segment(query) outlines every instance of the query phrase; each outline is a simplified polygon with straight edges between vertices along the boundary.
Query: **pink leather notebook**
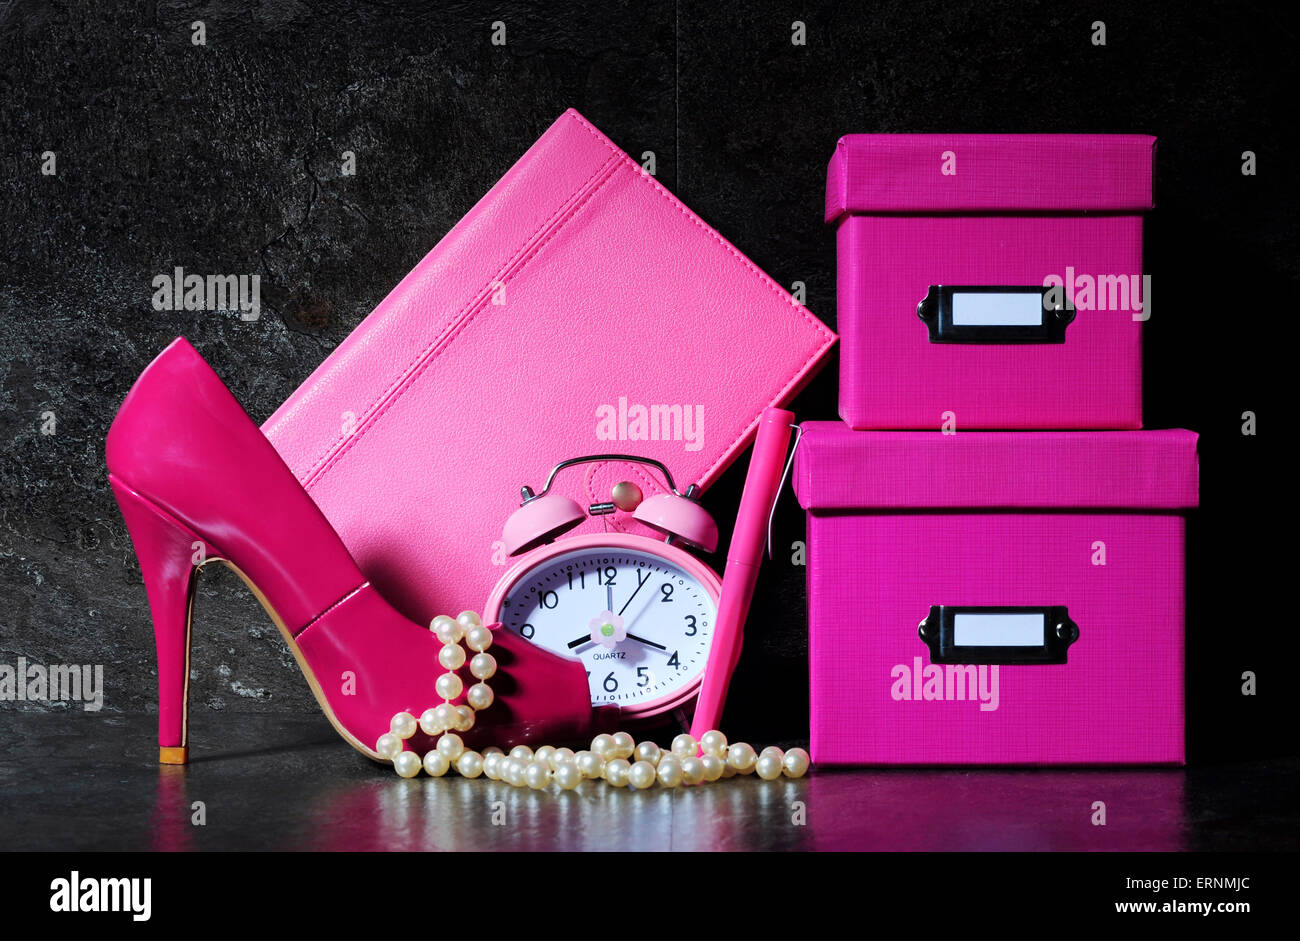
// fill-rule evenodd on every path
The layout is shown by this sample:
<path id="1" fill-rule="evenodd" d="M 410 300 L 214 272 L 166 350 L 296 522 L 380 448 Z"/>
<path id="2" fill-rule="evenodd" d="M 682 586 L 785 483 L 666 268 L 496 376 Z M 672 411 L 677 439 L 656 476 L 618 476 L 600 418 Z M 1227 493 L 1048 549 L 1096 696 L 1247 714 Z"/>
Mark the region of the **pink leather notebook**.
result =
<path id="1" fill-rule="evenodd" d="M 361 569 L 393 603 L 414 619 L 482 606 L 508 561 L 499 541 L 504 519 L 518 506 L 522 484 L 540 489 L 552 465 L 569 457 L 617 451 L 659 459 L 670 468 L 680 489 L 693 482 L 706 487 L 750 444 L 763 407 L 785 405 L 822 364 L 836 337 L 829 329 L 575 111 L 567 111 L 268 420 L 263 430 L 342 537 Z M 664 487 L 636 465 L 600 463 L 558 478 L 557 489 L 586 504 L 608 499 L 613 483 L 635 480 L 648 496 Z M 640 529 L 620 512 L 583 523 L 577 532 Z"/>

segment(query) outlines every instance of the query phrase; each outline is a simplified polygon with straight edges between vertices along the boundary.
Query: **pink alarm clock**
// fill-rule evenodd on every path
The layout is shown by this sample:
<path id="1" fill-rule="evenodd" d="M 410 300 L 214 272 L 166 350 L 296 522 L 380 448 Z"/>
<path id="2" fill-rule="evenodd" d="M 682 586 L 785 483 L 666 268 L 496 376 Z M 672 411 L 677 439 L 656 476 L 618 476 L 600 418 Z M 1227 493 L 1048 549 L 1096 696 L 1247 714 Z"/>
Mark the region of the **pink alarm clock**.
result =
<path id="1" fill-rule="evenodd" d="M 721 590 L 720 576 L 676 543 L 709 552 L 716 548 L 719 533 L 712 517 L 694 500 L 695 484 L 679 492 L 666 466 L 654 459 L 612 454 L 573 458 L 554 466 L 541 492 L 522 487 L 523 502 L 505 524 L 503 538 L 508 555 L 520 557 L 496 585 L 485 607 L 484 622 L 500 621 L 508 629 L 554 653 L 581 658 L 586 667 L 593 706 L 618 706 L 626 718 L 650 717 L 679 707 L 696 695 L 710 653 Z M 624 461 L 650 466 L 662 475 L 670 491 L 644 498 L 636 485 L 625 481 L 615 486 L 611 501 L 583 508 L 571 498 L 550 491 L 557 474 L 568 467 L 600 461 Z M 627 533 L 602 533 L 555 540 L 591 516 L 612 514 L 617 510 L 633 513 L 634 519 L 665 535 L 663 540 Z"/>

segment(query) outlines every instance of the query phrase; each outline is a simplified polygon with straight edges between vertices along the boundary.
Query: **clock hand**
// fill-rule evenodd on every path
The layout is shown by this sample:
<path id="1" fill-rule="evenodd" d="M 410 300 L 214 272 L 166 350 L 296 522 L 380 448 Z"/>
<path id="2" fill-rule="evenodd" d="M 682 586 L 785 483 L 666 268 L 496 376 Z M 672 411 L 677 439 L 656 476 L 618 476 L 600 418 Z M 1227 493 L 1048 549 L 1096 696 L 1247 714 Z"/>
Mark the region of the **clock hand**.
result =
<path id="1" fill-rule="evenodd" d="M 639 580 L 637 587 L 629 597 L 618 613 L 621 616 L 643 585 L 650 580 L 650 576 L 648 574 L 645 580 Z M 612 610 L 612 602 L 611 606 L 610 610 Z"/>
<path id="2" fill-rule="evenodd" d="M 667 648 L 662 645 L 643 637 L 629 633 L 626 638 L 666 652 Z M 585 635 L 568 643 L 567 648 L 572 649 L 581 646 L 587 643 L 593 643 L 589 635 Z"/>
<path id="3" fill-rule="evenodd" d="M 656 603 L 652 594 L 642 603 L 637 612 L 630 616 L 625 621 L 626 627 L 629 629 L 635 625 L 640 618 L 644 615 L 651 604 Z M 648 582 L 650 578 L 645 579 Z"/>
<path id="4" fill-rule="evenodd" d="M 612 606 L 613 602 L 612 595 L 612 585 L 607 585 L 607 606 L 606 610 L 612 611 L 613 610 Z"/>
<path id="5" fill-rule="evenodd" d="M 636 634 L 628 634 L 629 641 L 635 641 L 648 647 L 652 647 L 656 650 L 668 651 L 667 647 L 653 641 L 648 637 L 641 637 Z M 589 634 L 582 634 L 582 637 L 578 637 L 575 641 L 568 641 L 568 649 L 573 651 L 573 647 L 580 647 L 586 643 L 595 643 Z"/>

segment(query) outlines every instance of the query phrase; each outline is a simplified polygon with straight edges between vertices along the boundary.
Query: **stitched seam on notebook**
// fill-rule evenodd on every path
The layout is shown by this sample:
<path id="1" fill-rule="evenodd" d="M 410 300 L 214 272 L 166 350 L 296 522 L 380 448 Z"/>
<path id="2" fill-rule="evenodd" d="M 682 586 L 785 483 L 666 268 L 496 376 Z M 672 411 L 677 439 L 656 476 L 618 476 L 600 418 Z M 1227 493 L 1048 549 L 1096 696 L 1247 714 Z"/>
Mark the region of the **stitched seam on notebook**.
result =
<path id="1" fill-rule="evenodd" d="M 657 193 L 736 259 L 762 284 L 778 297 L 800 312 L 805 319 L 826 338 L 826 342 L 816 347 L 795 373 L 778 391 L 778 399 L 802 378 L 805 371 L 835 342 L 835 334 L 801 304 L 796 301 L 751 261 L 730 244 L 627 155 L 615 147 L 593 126 L 575 112 L 572 116 L 598 140 L 608 148 L 643 181 L 649 183 Z M 760 415 L 738 435 L 713 461 L 705 472 L 704 477 L 712 475 L 720 466 L 727 456 L 758 424 Z"/>
<path id="2" fill-rule="evenodd" d="M 802 379 L 805 372 L 836 340 L 834 333 L 779 287 L 775 282 L 702 220 L 580 115 L 573 111 L 570 116 L 612 154 L 611 158 L 575 192 L 582 193 L 607 168 L 611 168 L 607 177 L 583 196 L 577 204 L 560 211 L 535 231 L 522 246 L 524 255 L 509 262 L 494 280 L 502 280 L 509 274 L 515 274 L 529 261 L 602 189 L 616 176 L 615 171 L 621 166 L 652 186 L 653 190 L 734 258 L 769 291 L 798 311 L 826 340 L 814 349 L 786 383 L 777 392 L 778 399 Z M 359 426 L 350 436 L 337 440 L 304 479 L 304 488 L 310 490 L 387 411 L 481 310 L 490 292 L 483 291 L 455 316 L 458 321 L 447 333 L 436 338 L 371 407 Z M 701 480 L 713 474 L 733 450 L 758 424 L 759 416 L 742 430 L 711 462 Z M 530 245 L 551 222 L 554 229 L 541 241 Z"/>
<path id="3" fill-rule="evenodd" d="M 413 372 L 419 369 L 423 360 L 431 354 L 460 328 L 462 319 L 489 295 L 491 284 L 504 278 L 538 236 L 565 216 L 599 176 L 610 168 L 612 161 L 607 160 L 548 217 L 514 249 L 493 278 L 453 316 L 447 329 L 435 337 L 398 375 L 385 391 L 369 405 L 352 435 L 338 437 L 314 463 L 304 479 L 304 487 L 309 490 L 332 464 L 339 454 L 340 447 L 346 450 L 351 439 L 362 436 L 382 411 L 386 401 L 404 387 Z"/>
<path id="4" fill-rule="evenodd" d="M 400 381 L 380 401 L 378 409 L 331 455 L 314 477 L 310 477 L 304 487 L 309 490 L 363 437 L 364 433 L 375 425 L 439 356 L 467 327 L 486 306 L 491 296 L 491 290 L 484 290 L 472 304 L 473 309 L 457 314 L 459 320 L 452 329 L 435 341 Z M 501 271 L 495 280 L 500 281 L 519 273 L 611 180 L 615 179 L 618 162 L 610 160 L 601 169 L 609 168 L 606 177 L 582 196 L 581 200 L 567 209 L 562 216 L 553 217 L 550 231 L 539 241 L 533 241 L 522 255 Z"/>
<path id="5" fill-rule="evenodd" d="M 473 296 L 454 316 L 448 329 L 436 336 L 401 372 L 382 394 L 373 401 L 363 414 L 357 427 L 350 435 L 340 436 L 316 459 L 303 479 L 304 489 L 310 490 L 341 455 L 372 426 L 375 421 L 386 411 L 392 397 L 399 394 L 423 368 L 423 364 L 463 328 L 466 320 L 475 316 L 491 293 L 491 283 L 499 282 L 515 270 L 521 258 L 526 256 L 537 238 L 550 227 L 562 226 L 604 182 L 589 190 L 602 173 L 612 173 L 617 164 L 611 159 L 604 162 L 552 215 L 548 217 L 514 249 L 493 278 Z"/>
<path id="6" fill-rule="evenodd" d="M 582 125 L 634 171 L 637 176 L 653 187 L 654 191 L 672 205 L 738 261 L 767 288 L 780 299 L 796 310 L 814 327 L 824 332 L 830 332 L 823 322 L 809 313 L 805 306 L 796 301 L 765 273 L 714 230 L 653 177 L 644 170 L 626 154 L 616 148 L 601 136 L 599 131 L 577 114 L 573 115 Z"/>

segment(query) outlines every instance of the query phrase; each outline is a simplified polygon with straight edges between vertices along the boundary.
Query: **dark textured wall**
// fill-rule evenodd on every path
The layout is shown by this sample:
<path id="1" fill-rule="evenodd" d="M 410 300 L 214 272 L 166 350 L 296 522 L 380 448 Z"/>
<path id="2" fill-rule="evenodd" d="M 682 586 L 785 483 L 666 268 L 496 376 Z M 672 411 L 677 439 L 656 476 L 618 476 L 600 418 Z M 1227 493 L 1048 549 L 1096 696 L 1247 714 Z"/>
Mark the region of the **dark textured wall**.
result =
<path id="1" fill-rule="evenodd" d="M 138 569 L 104 479 L 103 437 L 133 377 L 177 333 L 189 337 L 261 422 L 567 106 L 575 106 L 631 154 L 655 150 L 659 178 L 780 282 L 805 281 L 808 307 L 834 326 L 834 240 L 820 223 L 825 164 L 839 135 L 854 131 L 1126 131 L 1158 134 L 1157 207 L 1148 224 L 1147 255 L 1157 300 L 1147 332 L 1147 424 L 1202 432 L 1203 508 L 1191 521 L 1188 632 L 1189 737 L 1193 759 L 1294 748 L 1294 736 L 1281 738 L 1283 677 L 1274 632 L 1285 623 L 1290 556 L 1273 552 L 1290 478 L 1277 443 L 1285 419 L 1275 382 L 1294 329 L 1287 314 L 1297 286 L 1293 15 L 1236 4 L 1090 5 L 1086 12 L 1049 3 L 705 4 L 695 2 L 498 4 L 0 2 L 0 593 L 0 662 L 104 663 L 108 711 L 149 711 L 154 700 L 152 639 Z M 279 636 L 231 574 L 204 575 L 195 638 L 195 706 L 218 710 L 304 710 L 316 708 Z M 803 575 L 784 552 L 764 574 L 727 726 L 761 740 L 806 736 Z M 151 279 L 179 264 L 191 271 L 260 273 L 264 305 L 261 320 L 245 324 L 233 313 L 153 311 Z M 835 417 L 834 362 L 796 404 L 802 418 Z M 707 498 L 720 520 L 735 515 L 743 462 Z M 777 516 L 778 546 L 802 537 L 802 518 L 788 495 Z M 1260 696 L 1240 696 L 1242 670 L 1260 674 Z M 1260 414 L 1260 436 L 1240 435 L 1242 410 Z M 1241 151 L 1258 153 L 1258 176 L 1241 175 Z M 507 23 L 506 47 L 488 42 L 493 20 Z M 357 153 L 357 175 L 340 175 L 342 151 Z M 807 23 L 807 46 L 791 45 L 792 21 Z M 57 175 L 40 175 L 42 152 L 57 153 Z M 1092 21 L 1106 22 L 1107 46 L 1090 43 Z M 192 21 L 205 22 L 207 46 L 191 45 Z M 45 412 L 54 413 L 55 434 L 42 434 Z"/>

